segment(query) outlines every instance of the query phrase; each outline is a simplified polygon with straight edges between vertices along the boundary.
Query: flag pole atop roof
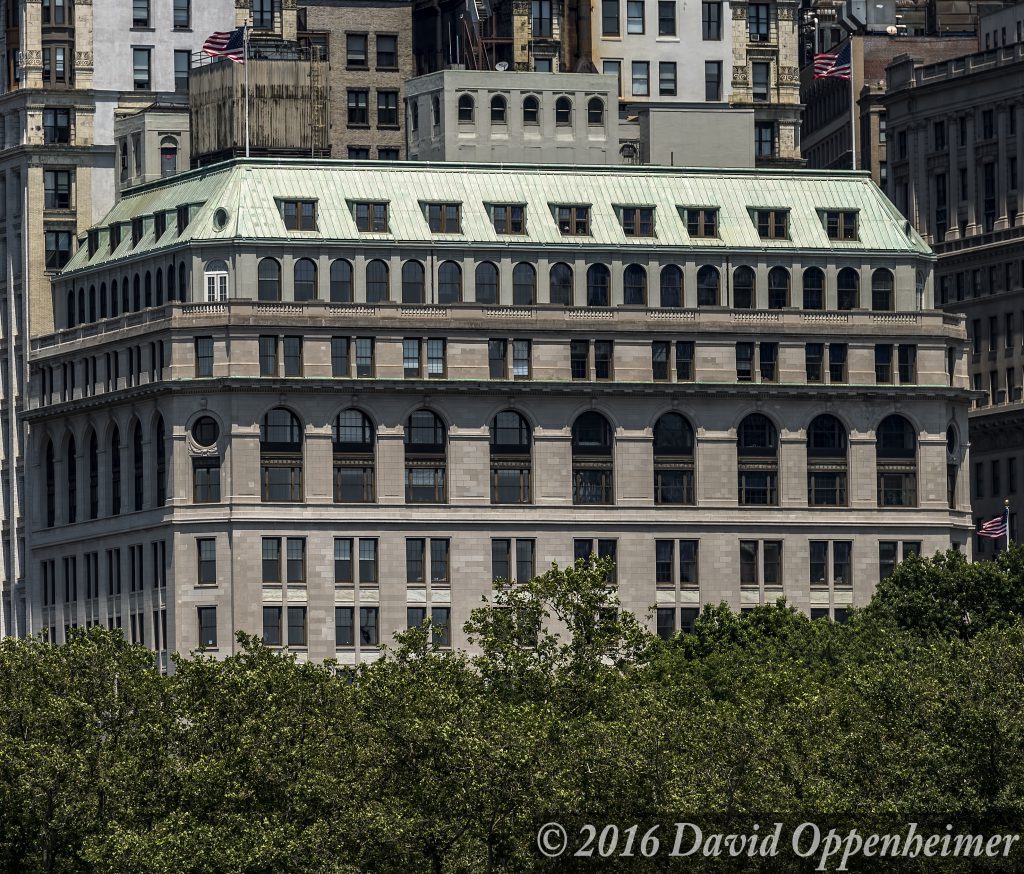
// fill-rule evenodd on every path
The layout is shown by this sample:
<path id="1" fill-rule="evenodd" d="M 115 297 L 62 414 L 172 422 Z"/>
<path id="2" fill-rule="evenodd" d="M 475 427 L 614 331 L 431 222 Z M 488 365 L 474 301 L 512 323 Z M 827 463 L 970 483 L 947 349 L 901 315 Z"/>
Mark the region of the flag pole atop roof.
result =
<path id="1" fill-rule="evenodd" d="M 243 50 L 244 82 L 244 97 L 245 105 L 244 109 L 245 129 L 245 156 L 247 160 L 250 156 L 249 88 L 248 63 L 249 29 L 249 20 L 248 18 L 243 26 Z"/>

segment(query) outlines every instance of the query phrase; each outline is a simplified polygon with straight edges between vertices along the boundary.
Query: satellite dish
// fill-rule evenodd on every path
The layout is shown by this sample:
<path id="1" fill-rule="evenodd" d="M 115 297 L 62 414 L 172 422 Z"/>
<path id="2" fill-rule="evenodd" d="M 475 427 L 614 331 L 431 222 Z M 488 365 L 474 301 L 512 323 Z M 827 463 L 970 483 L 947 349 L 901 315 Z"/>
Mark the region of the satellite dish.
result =
<path id="1" fill-rule="evenodd" d="M 886 33 L 891 36 L 895 36 L 898 32 L 898 28 L 894 25 L 889 25 L 886 29 Z"/>
<path id="2" fill-rule="evenodd" d="M 500 72 L 504 72 L 508 70 L 509 65 L 508 62 L 502 61 L 496 64 L 495 69 Z"/>

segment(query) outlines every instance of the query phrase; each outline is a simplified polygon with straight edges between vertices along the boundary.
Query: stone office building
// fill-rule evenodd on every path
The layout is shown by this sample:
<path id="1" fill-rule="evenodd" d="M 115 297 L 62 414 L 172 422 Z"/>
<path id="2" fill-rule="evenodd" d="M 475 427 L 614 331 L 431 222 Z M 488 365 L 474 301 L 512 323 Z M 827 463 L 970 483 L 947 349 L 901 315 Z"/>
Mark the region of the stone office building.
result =
<path id="1" fill-rule="evenodd" d="M 157 651 L 233 651 L 233 631 L 245 629 L 311 659 L 370 660 L 394 633 L 430 613 L 442 627 L 439 642 L 464 647 L 463 623 L 496 577 L 520 578 L 594 552 L 615 557 L 620 600 L 664 634 L 688 625 L 704 602 L 746 608 L 782 597 L 815 616 L 842 617 L 849 604 L 863 604 L 900 557 L 970 544 L 971 523 L 965 477 L 968 392 L 962 318 L 932 309 L 932 254 L 864 175 L 803 172 L 447 165 L 235 160 L 134 189 L 87 236 L 54 290 L 59 329 L 33 342 L 29 426 L 30 483 L 38 497 L 28 522 L 31 591 L 19 605 L 29 630 L 61 640 L 71 626 L 97 623 L 118 628 Z"/>
<path id="2" fill-rule="evenodd" d="M 1024 448 L 1024 210 L 1021 175 L 1024 170 L 1024 101 L 1020 85 L 1024 78 L 1024 44 L 1018 43 L 931 64 L 920 64 L 907 55 L 897 59 L 888 69 L 888 90 L 884 99 L 888 118 L 890 188 L 894 201 L 936 252 L 936 302 L 949 312 L 965 315 L 970 342 L 969 375 L 977 399 L 971 412 L 972 500 L 976 521 L 998 515 L 1009 498 L 1011 539 L 1020 537 L 1017 505 Z M 978 538 L 975 551 L 983 555 L 998 544 Z"/>

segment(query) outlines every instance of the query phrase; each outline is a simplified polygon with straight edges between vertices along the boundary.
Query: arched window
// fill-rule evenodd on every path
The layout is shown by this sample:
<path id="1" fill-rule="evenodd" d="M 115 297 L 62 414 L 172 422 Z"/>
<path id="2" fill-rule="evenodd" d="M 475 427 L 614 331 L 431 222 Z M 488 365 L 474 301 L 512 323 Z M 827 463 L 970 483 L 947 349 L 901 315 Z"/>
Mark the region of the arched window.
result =
<path id="1" fill-rule="evenodd" d="M 333 303 L 352 303 L 354 299 L 353 292 L 353 269 L 351 263 L 344 259 L 338 259 L 332 262 L 330 273 L 330 298 Z"/>
<path id="2" fill-rule="evenodd" d="M 303 428 L 297 417 L 289 410 L 279 407 L 270 410 L 262 419 L 260 434 L 261 486 L 261 498 L 263 502 L 301 502 L 303 498 Z"/>
<path id="3" fill-rule="evenodd" d="M 333 429 L 333 461 L 334 501 L 338 503 L 369 503 L 375 500 L 374 452 L 375 432 L 370 420 L 360 410 L 350 409 L 340 413 L 335 421 Z"/>
<path id="4" fill-rule="evenodd" d="M 879 424 L 876 433 L 877 496 L 879 507 L 917 507 L 917 438 L 913 426 L 901 415 L 890 415 Z"/>
<path id="5" fill-rule="evenodd" d="M 45 500 L 45 527 L 53 527 L 55 523 L 56 488 L 54 448 L 52 442 L 48 440 L 44 453 L 44 468 L 46 495 Z"/>
<path id="6" fill-rule="evenodd" d="M 75 327 L 76 323 L 75 293 L 73 289 L 70 289 L 67 294 L 66 321 L 66 326 L 69 328 Z"/>
<path id="7" fill-rule="evenodd" d="M 204 270 L 204 280 L 206 291 L 206 302 L 212 302 L 226 301 L 228 297 L 228 275 L 226 262 L 218 259 L 207 263 Z"/>
<path id="8" fill-rule="evenodd" d="M 425 271 L 421 262 L 414 260 L 404 262 L 402 269 L 402 302 L 409 304 L 421 304 L 425 302 Z"/>
<path id="9" fill-rule="evenodd" d="M 529 306 L 536 303 L 536 270 L 530 263 L 520 262 L 513 268 L 513 304 L 520 306 Z"/>
<path id="10" fill-rule="evenodd" d="M 604 126 L 604 103 L 600 98 L 592 97 L 588 102 L 588 125 L 593 126 Z"/>
<path id="11" fill-rule="evenodd" d="M 77 483 L 77 454 L 75 441 L 73 436 L 69 438 L 65 460 L 66 470 L 65 468 L 67 491 L 67 520 L 68 524 L 77 522 L 77 502 L 78 498 Z"/>
<path id="12" fill-rule="evenodd" d="M 158 416 L 154 426 L 154 434 L 156 454 L 156 506 L 163 506 L 167 500 L 167 458 L 166 435 L 162 417 Z"/>
<path id="13" fill-rule="evenodd" d="M 138 511 L 143 510 L 144 500 L 144 477 L 145 463 L 143 447 L 142 433 L 140 424 L 136 420 L 131 429 L 132 470 L 133 482 L 133 510 Z"/>
<path id="14" fill-rule="evenodd" d="M 406 477 L 406 503 L 438 504 L 447 502 L 446 482 L 447 430 L 439 417 L 429 410 L 418 410 L 411 414 L 406 424 L 404 441 Z"/>
<path id="15" fill-rule="evenodd" d="M 556 99 L 555 106 L 555 120 L 557 126 L 567 126 L 572 124 L 572 102 L 567 96 L 563 96 Z"/>
<path id="16" fill-rule="evenodd" d="M 155 299 L 155 304 L 158 306 L 162 306 L 164 302 L 163 272 L 161 268 L 157 268 L 155 276 L 156 280 L 155 285 L 156 290 Z"/>
<path id="17" fill-rule="evenodd" d="M 175 269 L 173 263 L 167 267 L 167 298 L 168 302 L 174 301 L 176 296 L 175 279 Z"/>
<path id="18" fill-rule="evenodd" d="M 418 103 L 412 99 L 409 104 L 410 108 L 410 126 L 412 131 L 414 132 L 418 131 Z"/>
<path id="19" fill-rule="evenodd" d="M 115 317 L 119 315 L 119 298 L 118 283 L 116 278 L 111 281 L 110 294 L 110 313 L 111 317 Z"/>
<path id="20" fill-rule="evenodd" d="M 141 282 L 140 275 L 134 274 L 132 280 L 132 311 L 140 311 L 142 307 Z"/>
<path id="21" fill-rule="evenodd" d="M 803 308 L 807 310 L 823 310 L 825 301 L 824 292 L 824 283 L 825 279 L 823 271 L 817 267 L 809 267 L 803 273 Z"/>
<path id="22" fill-rule="evenodd" d="M 122 504 L 121 448 L 119 432 L 115 425 L 112 432 L 110 444 L 111 504 L 111 515 L 117 515 L 121 514 Z"/>
<path id="23" fill-rule="evenodd" d="M 624 305 L 647 306 L 647 272 L 641 265 L 631 264 L 626 267 L 624 273 Z"/>
<path id="24" fill-rule="evenodd" d="M 317 266 L 313 260 L 306 258 L 302 258 L 295 261 L 293 271 L 293 292 L 295 301 L 311 301 L 317 299 Z"/>
<path id="25" fill-rule="evenodd" d="M 860 281 L 858 271 L 850 267 L 845 267 L 839 271 L 837 278 L 837 310 L 854 310 L 859 307 L 859 287 Z"/>
<path id="26" fill-rule="evenodd" d="M 474 119 L 474 102 L 472 97 L 468 94 L 462 94 L 458 99 L 458 121 L 471 123 Z"/>
<path id="27" fill-rule="evenodd" d="M 742 421 L 737 431 L 738 487 L 738 498 L 740 506 L 759 505 L 778 506 L 778 436 L 774 424 L 763 414 L 756 413 L 748 416 Z"/>
<path id="28" fill-rule="evenodd" d="M 594 307 L 606 307 L 610 305 L 610 271 L 604 264 L 593 264 L 587 270 L 587 305 Z"/>
<path id="29" fill-rule="evenodd" d="M 85 293 L 84 288 L 79 288 L 78 293 L 78 323 L 83 325 L 86 321 L 86 310 Z M 136 287 L 138 284 L 138 276 L 135 277 Z"/>
<path id="30" fill-rule="evenodd" d="M 768 309 L 782 309 L 790 306 L 790 275 L 788 270 L 780 266 L 775 266 L 768 272 Z"/>
<path id="31" fill-rule="evenodd" d="M 279 262 L 273 258 L 262 258 L 258 266 L 258 301 L 281 301 L 281 268 Z"/>
<path id="32" fill-rule="evenodd" d="M 733 276 L 733 304 L 734 308 L 753 309 L 756 303 L 755 292 L 755 272 L 750 266 L 740 266 L 735 269 Z"/>
<path id="33" fill-rule="evenodd" d="M 691 505 L 695 503 L 694 475 L 694 432 L 689 422 L 679 413 L 667 413 L 658 420 L 653 430 L 654 472 L 654 499 L 656 504 L 680 504 Z"/>
<path id="34" fill-rule="evenodd" d="M 539 124 L 539 100 L 534 96 L 527 96 L 523 101 L 523 123 L 527 125 L 535 125 Z"/>
<path id="35" fill-rule="evenodd" d="M 389 269 L 387 263 L 379 259 L 368 262 L 366 266 L 366 294 L 367 302 L 372 303 L 386 302 L 390 299 L 389 286 Z"/>
<path id="36" fill-rule="evenodd" d="M 873 271 L 872 276 L 872 310 L 879 311 L 894 311 L 894 278 L 892 272 L 884 268 L 880 268 Z"/>
<path id="37" fill-rule="evenodd" d="M 90 322 L 95 322 L 97 319 L 97 310 L 96 289 L 94 285 L 92 285 L 89 290 L 88 301 L 88 317 Z"/>
<path id="38" fill-rule="evenodd" d="M 498 268 L 491 262 L 485 261 L 477 264 L 475 276 L 475 298 L 477 303 L 488 304 L 497 304 L 499 294 L 499 275 Z"/>
<path id="39" fill-rule="evenodd" d="M 432 114 L 432 123 L 434 127 L 438 127 L 441 122 L 441 105 L 439 97 L 435 95 L 431 100 Z"/>
<path id="40" fill-rule="evenodd" d="M 611 426 L 603 415 L 595 411 L 588 411 L 577 418 L 572 427 L 573 503 L 578 505 L 601 504 L 612 504 L 614 499 L 613 482 L 613 446 Z"/>
<path id="41" fill-rule="evenodd" d="M 496 95 L 491 99 L 490 108 L 491 124 L 505 124 L 507 120 L 507 102 L 505 97 L 501 95 Z"/>
<path id="42" fill-rule="evenodd" d="M 179 262 L 178 273 L 178 300 L 185 303 L 188 299 L 189 277 L 186 270 L 185 262 Z"/>
<path id="43" fill-rule="evenodd" d="M 846 506 L 848 502 L 848 466 L 847 455 L 848 441 L 845 427 L 834 415 L 824 414 L 816 417 L 809 425 L 807 431 L 807 473 L 809 506 Z"/>
<path id="44" fill-rule="evenodd" d="M 491 499 L 494 504 L 527 504 L 531 502 L 531 454 L 532 432 L 530 426 L 523 416 L 514 411 L 502 411 L 497 414 L 491 424 L 490 433 Z"/>
<path id="45" fill-rule="evenodd" d="M 152 276 L 150 271 L 146 271 L 144 278 L 144 304 L 145 308 L 150 308 L 153 304 Z"/>
<path id="46" fill-rule="evenodd" d="M 99 512 L 99 467 L 98 444 L 96 433 L 92 431 L 89 436 L 87 452 L 88 468 L 88 519 L 97 519 Z"/>
<path id="47" fill-rule="evenodd" d="M 549 300 L 551 304 L 567 306 L 571 305 L 573 301 L 573 272 L 571 267 L 562 261 L 551 266 L 549 273 Z"/>
<path id="48" fill-rule="evenodd" d="M 160 151 L 160 163 L 161 177 L 173 176 L 177 171 L 178 145 L 176 140 L 172 137 L 165 137 L 161 140 Z"/>
<path id="49" fill-rule="evenodd" d="M 697 303 L 699 307 L 719 305 L 720 277 L 718 269 L 710 265 L 705 265 L 700 268 L 697 275 Z"/>
<path id="50" fill-rule="evenodd" d="M 956 493 L 960 458 L 958 433 L 955 426 L 951 425 L 947 428 L 946 437 L 947 459 L 947 497 L 949 509 L 955 509 L 957 505 L 957 498 Z"/>
<path id="51" fill-rule="evenodd" d="M 682 308 L 682 271 L 677 265 L 668 265 L 661 269 L 660 280 L 660 306 L 667 308 Z"/>
<path id="52" fill-rule="evenodd" d="M 462 275 L 461 268 L 457 262 L 451 261 L 445 261 L 439 266 L 438 281 L 438 302 L 442 304 L 460 303 L 462 299 Z"/>
<path id="53" fill-rule="evenodd" d="M 100 319 L 104 319 L 108 317 L 108 303 L 106 282 L 101 282 L 99 290 L 99 315 Z"/>

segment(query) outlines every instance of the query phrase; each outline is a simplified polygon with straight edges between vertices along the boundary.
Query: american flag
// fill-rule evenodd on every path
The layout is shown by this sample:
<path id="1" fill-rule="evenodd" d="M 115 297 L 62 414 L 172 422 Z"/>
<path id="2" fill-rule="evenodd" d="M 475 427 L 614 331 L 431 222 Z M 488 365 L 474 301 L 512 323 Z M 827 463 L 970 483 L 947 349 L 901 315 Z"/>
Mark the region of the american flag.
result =
<path id="1" fill-rule="evenodd" d="M 1009 510 L 1005 508 L 1001 515 L 981 524 L 977 531 L 978 536 L 993 539 L 1005 538 L 1008 530 L 1008 520 Z"/>
<path id="2" fill-rule="evenodd" d="M 814 54 L 814 79 L 831 78 L 851 79 L 851 52 L 850 43 L 848 42 L 839 52 Z"/>
<path id="3" fill-rule="evenodd" d="M 207 39 L 202 48 L 203 53 L 213 56 L 224 56 L 237 63 L 245 63 L 244 27 L 240 27 L 230 32 L 215 32 Z"/>

